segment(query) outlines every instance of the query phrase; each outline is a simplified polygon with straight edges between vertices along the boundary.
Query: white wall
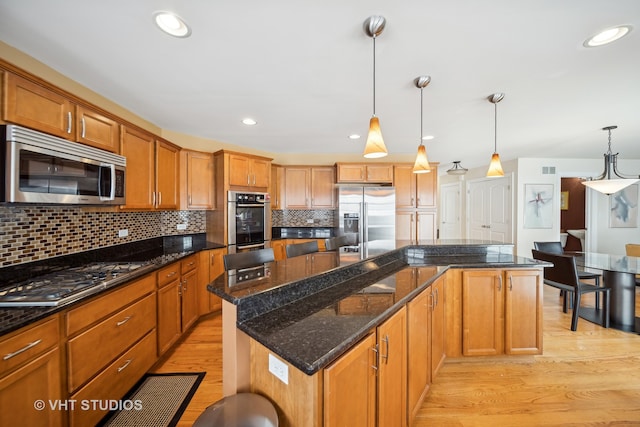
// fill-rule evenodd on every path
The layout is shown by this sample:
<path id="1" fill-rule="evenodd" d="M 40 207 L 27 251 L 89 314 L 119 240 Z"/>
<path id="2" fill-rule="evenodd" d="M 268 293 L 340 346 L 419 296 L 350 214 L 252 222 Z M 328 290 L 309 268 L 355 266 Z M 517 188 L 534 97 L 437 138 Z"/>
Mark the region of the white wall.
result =
<path id="1" fill-rule="evenodd" d="M 553 225 L 551 229 L 525 229 L 523 225 L 524 211 L 524 200 L 517 199 L 518 213 L 518 232 L 517 249 L 518 253 L 524 256 L 529 256 L 534 240 L 559 240 L 560 226 L 560 177 L 586 177 L 599 175 L 604 170 L 604 159 L 562 159 L 526 158 L 519 159 L 518 176 L 518 189 L 520 194 L 523 190 L 525 184 L 548 183 L 554 184 L 554 214 Z M 625 254 L 625 243 L 640 242 L 640 228 L 610 228 L 609 223 L 610 207 L 609 196 L 587 189 L 586 225 L 587 233 L 586 250 L 603 253 Z M 640 169 L 640 160 L 619 160 L 619 169 L 622 173 L 631 174 L 637 174 Z M 555 175 L 542 173 L 543 166 L 551 166 L 556 168 Z"/>
<path id="2" fill-rule="evenodd" d="M 602 173 L 604 166 L 604 159 L 563 159 L 541 158 L 520 158 L 520 160 L 502 163 L 506 173 L 513 173 L 515 178 L 514 201 L 514 242 L 516 254 L 525 257 L 530 257 L 534 241 L 548 241 L 559 240 L 560 232 L 560 177 L 594 177 Z M 625 243 L 640 243 L 640 227 L 632 228 L 610 228 L 609 223 L 609 197 L 587 188 L 587 217 L 586 221 L 587 233 L 586 249 L 595 252 L 618 254 L 625 254 Z M 524 229 L 525 196 L 524 192 L 525 184 L 553 184 L 553 220 L 550 228 Z M 459 180 L 463 182 L 463 191 L 466 195 L 467 182 L 484 178 L 486 167 L 472 169 L 463 177 L 449 176 L 445 174 L 440 176 L 440 184 Z M 618 160 L 618 169 L 625 174 L 640 174 L 640 160 L 626 160 L 622 158 Z M 555 167 L 555 173 L 543 174 L 543 167 Z M 464 194 L 461 201 L 463 205 L 462 214 L 467 213 Z M 464 229 L 467 220 L 462 220 Z M 467 230 L 463 229 L 463 237 Z"/>

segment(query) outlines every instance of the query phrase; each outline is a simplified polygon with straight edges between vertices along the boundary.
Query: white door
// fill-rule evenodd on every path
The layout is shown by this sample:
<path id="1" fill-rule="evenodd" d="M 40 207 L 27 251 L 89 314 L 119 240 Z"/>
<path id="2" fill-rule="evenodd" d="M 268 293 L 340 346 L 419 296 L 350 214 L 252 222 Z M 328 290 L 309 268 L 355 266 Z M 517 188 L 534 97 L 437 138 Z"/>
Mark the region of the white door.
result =
<path id="1" fill-rule="evenodd" d="M 440 239 L 459 239 L 462 237 L 461 224 L 461 182 L 444 184 L 440 187 L 440 216 L 441 220 L 440 231 Z"/>
<path id="2" fill-rule="evenodd" d="M 505 243 L 513 243 L 512 218 L 512 202 L 511 177 L 502 177 L 473 182 L 469 183 L 467 196 L 468 239 L 490 240 Z"/>

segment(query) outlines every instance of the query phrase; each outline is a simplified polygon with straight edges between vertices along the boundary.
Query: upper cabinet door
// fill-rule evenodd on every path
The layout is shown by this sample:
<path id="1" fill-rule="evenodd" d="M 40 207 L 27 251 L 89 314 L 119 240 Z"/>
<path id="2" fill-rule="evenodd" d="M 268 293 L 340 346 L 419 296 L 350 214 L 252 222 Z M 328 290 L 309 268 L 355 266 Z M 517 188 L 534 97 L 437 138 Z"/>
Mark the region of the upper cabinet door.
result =
<path id="1" fill-rule="evenodd" d="M 153 135 L 134 130 L 123 126 L 122 131 L 122 155 L 127 158 L 127 166 L 125 183 L 126 185 L 126 204 L 121 208 L 126 209 L 152 209 L 154 205 L 153 201 L 154 189 L 154 139 Z"/>
<path id="2" fill-rule="evenodd" d="M 311 167 L 311 208 L 334 208 L 336 204 L 335 172 L 333 167 Z"/>
<path id="3" fill-rule="evenodd" d="M 250 171 L 249 158 L 240 155 L 230 154 L 229 157 L 229 186 L 250 186 L 251 181 L 250 178 Z"/>
<path id="4" fill-rule="evenodd" d="M 265 190 L 269 188 L 270 182 L 271 162 L 269 161 L 257 159 L 251 159 L 250 166 L 250 172 L 252 176 L 251 186 L 253 187 L 265 189 Z"/>
<path id="5" fill-rule="evenodd" d="M 81 143 L 112 152 L 119 153 L 119 124 L 115 121 L 79 104 L 76 108 L 76 117 L 77 141 Z"/>
<path id="6" fill-rule="evenodd" d="M 194 151 L 186 151 L 186 205 L 188 209 L 214 209 L 215 205 L 214 196 L 214 168 L 213 155 L 209 153 L 198 152 Z M 183 186 L 180 191 L 184 190 Z M 186 150 L 182 150 L 183 154 Z"/>
<path id="7" fill-rule="evenodd" d="M 75 132 L 73 120 L 73 105 L 70 100 L 59 94 L 30 81 L 5 71 L 3 98 L 3 118 L 6 122 L 18 124 L 60 137 L 73 140 L 75 136 Z"/>
<path id="8" fill-rule="evenodd" d="M 416 208 L 415 193 L 415 189 L 416 183 L 414 175 L 412 171 L 412 166 L 408 165 L 394 166 L 394 185 L 396 192 L 395 196 L 397 209 L 408 208 Z"/>
<path id="9" fill-rule="evenodd" d="M 437 169 L 434 167 L 430 173 L 416 174 L 416 186 L 417 208 L 435 208 L 437 204 L 436 198 L 437 192 Z"/>
<path id="10" fill-rule="evenodd" d="M 178 185 L 179 179 L 178 175 L 179 161 L 179 148 L 163 140 L 156 140 L 156 188 L 155 207 L 158 209 L 177 209 L 178 205 Z"/>
<path id="11" fill-rule="evenodd" d="M 309 207 L 310 167 L 285 167 L 285 190 L 286 208 L 295 209 L 295 208 L 304 209 Z"/>

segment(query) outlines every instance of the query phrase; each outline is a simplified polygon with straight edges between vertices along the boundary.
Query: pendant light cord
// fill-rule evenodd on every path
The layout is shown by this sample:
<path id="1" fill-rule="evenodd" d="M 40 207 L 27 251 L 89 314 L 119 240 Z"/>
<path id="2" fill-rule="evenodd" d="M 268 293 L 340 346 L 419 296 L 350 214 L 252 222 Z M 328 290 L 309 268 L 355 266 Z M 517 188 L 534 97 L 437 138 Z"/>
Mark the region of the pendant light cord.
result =
<path id="1" fill-rule="evenodd" d="M 419 142 L 420 140 L 420 145 L 423 145 L 423 96 L 423 88 L 420 88 L 420 137 Z"/>
<path id="2" fill-rule="evenodd" d="M 494 103 L 494 153 L 497 153 L 497 103 Z"/>
<path id="3" fill-rule="evenodd" d="M 375 116 L 376 112 L 376 50 L 375 45 L 376 37 L 374 36 L 372 37 L 373 41 L 373 116 Z"/>

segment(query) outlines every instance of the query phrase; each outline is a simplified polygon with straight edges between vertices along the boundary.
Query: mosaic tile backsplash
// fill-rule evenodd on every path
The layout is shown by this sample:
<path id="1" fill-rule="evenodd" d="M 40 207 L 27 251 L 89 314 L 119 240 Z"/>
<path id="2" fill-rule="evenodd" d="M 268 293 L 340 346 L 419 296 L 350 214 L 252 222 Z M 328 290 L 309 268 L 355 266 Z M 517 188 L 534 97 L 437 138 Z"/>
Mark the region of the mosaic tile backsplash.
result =
<path id="1" fill-rule="evenodd" d="M 39 260 L 104 247 L 162 236 L 207 232 L 205 211 L 120 212 L 87 212 L 83 207 L 67 206 L 22 206 L 0 206 L 0 267 Z M 119 230 L 128 230 L 128 237 L 119 237 Z M 186 230 L 177 230 L 177 224 L 186 224 Z"/>
<path id="2" fill-rule="evenodd" d="M 337 214 L 337 210 L 272 210 L 272 221 L 273 227 L 333 227 L 337 226 L 336 218 Z"/>

